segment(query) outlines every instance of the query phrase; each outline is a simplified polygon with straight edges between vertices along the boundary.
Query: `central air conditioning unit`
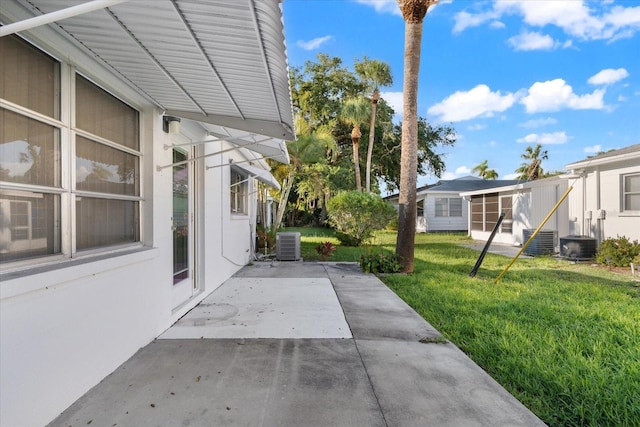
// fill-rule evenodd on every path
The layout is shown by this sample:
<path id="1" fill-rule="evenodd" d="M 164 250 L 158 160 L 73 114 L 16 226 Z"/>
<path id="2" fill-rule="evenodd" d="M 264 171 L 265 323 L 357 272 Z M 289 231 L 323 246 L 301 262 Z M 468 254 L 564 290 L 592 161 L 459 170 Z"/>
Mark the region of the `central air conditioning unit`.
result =
<path id="1" fill-rule="evenodd" d="M 300 238 L 301 234 L 298 232 L 278 232 L 276 235 L 276 259 L 280 261 L 296 261 L 301 259 L 300 250 Z"/>
<path id="2" fill-rule="evenodd" d="M 573 260 L 587 260 L 592 259 L 595 257 L 597 250 L 597 244 L 596 239 L 586 236 L 569 235 L 560 238 L 560 253 L 563 258 Z"/>
<path id="3" fill-rule="evenodd" d="M 524 253 L 531 256 L 546 255 L 551 255 L 555 253 L 555 243 L 557 236 L 557 232 L 554 230 L 540 230 L 526 248 L 525 247 Z M 525 243 L 536 230 L 531 229 L 523 229 L 523 238 Z"/>

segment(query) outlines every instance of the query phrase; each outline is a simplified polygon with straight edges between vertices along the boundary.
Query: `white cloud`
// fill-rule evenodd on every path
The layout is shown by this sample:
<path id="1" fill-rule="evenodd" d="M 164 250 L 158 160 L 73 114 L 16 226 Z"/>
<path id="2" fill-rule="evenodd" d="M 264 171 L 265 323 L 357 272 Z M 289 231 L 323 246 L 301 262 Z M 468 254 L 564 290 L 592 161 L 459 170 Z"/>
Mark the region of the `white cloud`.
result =
<path id="1" fill-rule="evenodd" d="M 622 68 L 614 69 L 605 69 L 592 76 L 588 79 L 588 83 L 594 85 L 609 85 L 626 78 L 629 74 L 626 69 Z"/>
<path id="2" fill-rule="evenodd" d="M 473 131 L 482 130 L 486 128 L 487 126 L 484 124 L 472 124 L 467 127 L 468 129 Z"/>
<path id="3" fill-rule="evenodd" d="M 570 138 L 563 130 L 562 132 L 558 132 L 538 134 L 534 133 L 529 134 L 522 138 L 517 139 L 517 142 L 521 143 L 534 144 L 548 145 L 555 144 L 563 144 L 567 142 Z"/>
<path id="4" fill-rule="evenodd" d="M 489 24 L 490 28 L 495 29 L 502 29 L 506 28 L 506 26 L 503 22 L 499 21 L 495 20 L 497 21 L 493 21 Z"/>
<path id="5" fill-rule="evenodd" d="M 510 38 L 506 41 L 517 51 L 549 50 L 557 48 L 560 44 L 551 37 L 537 32 L 530 32 L 524 31 L 518 35 Z"/>
<path id="6" fill-rule="evenodd" d="M 619 95 L 617 99 L 619 102 L 623 102 L 627 101 L 627 98 L 625 96 L 621 95 Z"/>
<path id="7" fill-rule="evenodd" d="M 465 11 L 457 13 L 454 18 L 455 20 L 455 24 L 453 30 L 453 34 L 459 33 L 463 31 L 468 28 L 479 26 L 483 24 L 488 21 L 493 21 L 494 19 L 499 17 L 499 15 L 492 11 L 486 12 L 487 13 L 472 14 Z"/>
<path id="8" fill-rule="evenodd" d="M 499 179 L 510 180 L 515 180 L 519 178 L 520 174 L 516 173 L 512 173 L 504 175 Z"/>
<path id="9" fill-rule="evenodd" d="M 458 91 L 428 109 L 428 114 L 436 115 L 442 121 L 449 121 L 454 122 L 468 120 L 477 117 L 491 117 L 496 112 L 502 112 L 508 109 L 517 101 L 518 94 L 508 93 L 503 96 L 500 91 L 492 92 L 487 85 L 481 84 L 468 91 Z"/>
<path id="10" fill-rule="evenodd" d="M 605 109 L 603 98 L 606 89 L 597 89 L 592 94 L 577 95 L 573 92 L 573 88 L 562 79 L 556 79 L 550 81 L 534 83 L 528 90 L 528 95 L 521 99 L 520 102 L 525 105 L 527 113 L 548 112 L 558 111 L 565 108 L 578 110 L 583 109 Z"/>
<path id="11" fill-rule="evenodd" d="M 602 146 L 600 145 L 595 145 L 593 146 L 589 146 L 584 148 L 584 152 L 589 154 L 598 153 L 602 151 Z"/>
<path id="12" fill-rule="evenodd" d="M 454 172 L 445 171 L 445 172 L 442 177 L 443 180 L 452 180 L 458 178 L 462 176 L 467 176 L 471 174 L 471 169 L 468 167 L 463 165 L 456 168 Z"/>
<path id="13" fill-rule="evenodd" d="M 456 175 L 466 175 L 471 173 L 471 169 L 465 166 L 459 166 L 455 171 Z"/>
<path id="14" fill-rule="evenodd" d="M 379 13 L 389 13 L 394 15 L 403 16 L 398 6 L 397 0 L 356 0 L 356 3 L 363 4 L 372 7 Z"/>
<path id="15" fill-rule="evenodd" d="M 394 110 L 395 114 L 402 116 L 403 112 L 403 92 L 381 92 L 380 95 Z"/>
<path id="16" fill-rule="evenodd" d="M 307 41 L 297 41 L 296 45 L 301 48 L 305 50 L 313 50 L 317 49 L 326 42 L 332 39 L 332 36 L 328 35 L 326 36 L 320 37 Z"/>
<path id="17" fill-rule="evenodd" d="M 519 127 L 528 128 L 535 128 L 542 127 L 548 125 L 556 124 L 557 120 L 551 117 L 545 117 L 547 118 L 532 119 L 518 125 Z"/>
<path id="18" fill-rule="evenodd" d="M 489 146 L 491 147 L 495 147 L 499 144 L 494 140 L 493 140 L 489 142 Z"/>
<path id="19" fill-rule="evenodd" d="M 621 38 L 630 37 L 640 30 L 640 6 L 629 7 L 615 6 L 611 2 L 589 3 L 583 0 L 560 0 L 546 1 L 542 7 L 540 2 L 528 0 L 502 1 L 494 0 L 492 8 L 477 13 L 459 12 L 455 17 L 454 33 L 458 33 L 468 28 L 481 25 L 487 22 L 499 19 L 505 15 L 513 14 L 521 16 L 525 24 L 534 27 L 556 26 L 564 31 L 567 35 L 583 40 L 591 40 L 606 39 L 613 41 Z"/>

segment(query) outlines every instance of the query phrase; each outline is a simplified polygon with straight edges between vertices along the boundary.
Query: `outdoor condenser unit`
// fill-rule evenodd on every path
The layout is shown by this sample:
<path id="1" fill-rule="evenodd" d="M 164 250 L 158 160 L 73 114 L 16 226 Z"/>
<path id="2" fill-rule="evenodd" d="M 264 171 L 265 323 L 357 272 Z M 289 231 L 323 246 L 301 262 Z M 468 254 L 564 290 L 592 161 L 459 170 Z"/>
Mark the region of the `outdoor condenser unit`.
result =
<path id="1" fill-rule="evenodd" d="M 544 255 L 550 255 L 555 253 L 556 230 L 540 230 L 524 251 L 524 253 L 531 256 Z M 523 229 L 523 240 L 525 243 L 535 231 L 532 229 Z"/>
<path id="2" fill-rule="evenodd" d="M 300 250 L 300 238 L 301 234 L 298 232 L 278 232 L 276 235 L 276 259 L 282 261 L 296 261 L 301 259 Z"/>

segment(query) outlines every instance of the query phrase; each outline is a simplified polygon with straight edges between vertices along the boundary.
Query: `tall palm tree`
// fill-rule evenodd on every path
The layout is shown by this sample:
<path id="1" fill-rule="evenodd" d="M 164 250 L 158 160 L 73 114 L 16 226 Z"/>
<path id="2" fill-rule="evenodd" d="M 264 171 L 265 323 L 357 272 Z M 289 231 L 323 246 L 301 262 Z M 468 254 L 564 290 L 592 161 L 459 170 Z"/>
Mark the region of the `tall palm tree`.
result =
<path id="1" fill-rule="evenodd" d="M 423 21 L 429 7 L 437 2 L 436 0 L 397 0 L 405 22 L 403 105 L 403 112 L 401 150 L 401 165 L 396 253 L 400 259 L 402 266 L 401 271 L 407 273 L 413 272 L 414 266 L 414 253 L 416 218 L 417 151 L 418 122 L 417 105 L 418 83 Z"/>
<path id="2" fill-rule="evenodd" d="M 356 180 L 356 187 L 358 191 L 362 190 L 360 165 L 359 160 L 359 150 L 361 134 L 360 126 L 369 116 L 370 111 L 369 104 L 364 98 L 348 98 L 342 106 L 341 115 L 342 120 L 353 126 L 351 134 L 353 149 L 353 156 Z"/>
<path id="3" fill-rule="evenodd" d="M 514 172 L 519 173 L 519 179 L 522 180 L 532 181 L 544 177 L 544 172 L 542 166 L 542 160 L 548 160 L 548 154 L 547 150 L 542 150 L 542 146 L 537 143 L 535 147 L 528 146 L 520 157 L 526 161 Z"/>
<path id="4" fill-rule="evenodd" d="M 371 110 L 369 136 L 366 164 L 365 184 L 366 192 L 370 192 L 371 174 L 371 167 L 373 148 L 375 133 L 375 128 L 377 104 L 380 98 L 379 88 L 383 86 L 390 86 L 393 82 L 390 67 L 387 63 L 376 60 L 370 60 L 365 56 L 362 62 L 355 62 L 355 71 L 366 85 L 368 90 L 372 92 L 370 100 L 371 104 Z"/>
<path id="5" fill-rule="evenodd" d="M 480 177 L 486 180 L 494 180 L 498 178 L 498 173 L 493 169 L 489 169 L 488 164 L 488 160 L 484 160 L 484 161 L 474 167 L 471 171 L 473 173 L 477 173 L 479 177 Z"/>

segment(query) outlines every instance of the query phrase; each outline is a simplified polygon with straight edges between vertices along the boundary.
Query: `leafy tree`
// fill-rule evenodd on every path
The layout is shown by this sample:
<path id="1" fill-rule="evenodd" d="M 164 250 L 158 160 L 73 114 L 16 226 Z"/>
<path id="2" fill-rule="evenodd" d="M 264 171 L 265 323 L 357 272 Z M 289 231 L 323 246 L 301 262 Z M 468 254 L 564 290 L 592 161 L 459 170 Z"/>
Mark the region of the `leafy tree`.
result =
<path id="1" fill-rule="evenodd" d="M 452 146 L 455 142 L 455 130 L 448 126 L 432 126 L 423 118 L 418 118 L 417 149 L 417 174 L 422 176 L 429 174 L 440 178 L 445 170 L 445 164 L 443 156 L 436 151 L 439 146 Z M 376 158 L 376 164 L 373 171 L 386 185 L 387 191 L 395 191 L 399 189 L 400 183 L 402 125 L 393 125 L 391 131 L 387 132 L 376 144 L 374 148 L 374 158 Z"/>
<path id="2" fill-rule="evenodd" d="M 376 230 L 384 229 L 389 222 L 395 215 L 395 209 L 378 195 L 357 191 L 341 192 L 332 198 L 328 203 L 328 208 L 329 222 L 338 231 L 348 236 L 355 246 L 358 246 L 371 237 Z"/>
<path id="3" fill-rule="evenodd" d="M 484 160 L 484 161 L 472 168 L 471 173 L 477 173 L 479 177 L 480 177 L 486 180 L 494 180 L 498 178 L 498 173 L 493 169 L 489 169 L 488 164 L 488 160 Z"/>
<path id="4" fill-rule="evenodd" d="M 542 150 L 542 145 L 538 144 L 534 147 L 528 146 L 520 157 L 526 161 L 514 172 L 519 174 L 519 180 L 533 181 L 544 177 L 544 172 L 542 166 L 542 161 L 548 159 L 548 154 L 547 150 Z"/>
<path id="5" fill-rule="evenodd" d="M 282 183 L 274 227 L 276 229 L 280 228 L 285 211 L 287 207 L 290 194 L 295 182 L 297 173 L 302 170 L 305 164 L 324 163 L 335 155 L 337 148 L 330 131 L 326 126 L 322 126 L 312 132 L 306 120 L 299 114 L 297 114 L 294 123 L 297 137 L 297 141 L 287 141 L 287 148 L 291 160 L 289 164 L 285 164 L 270 162 L 274 176 Z"/>
<path id="6" fill-rule="evenodd" d="M 401 259 L 402 265 L 402 272 L 409 273 L 413 272 L 414 266 L 414 256 L 416 208 L 417 160 L 417 146 L 418 122 L 417 105 L 418 83 L 423 22 L 429 6 L 435 4 L 438 0 L 397 0 L 405 22 L 403 114 L 401 152 L 401 173 L 399 199 L 398 226 L 396 253 Z"/>
<path id="7" fill-rule="evenodd" d="M 371 168 L 375 130 L 376 115 L 377 105 L 380 98 L 379 88 L 382 86 L 390 86 L 393 82 L 390 68 L 387 63 L 375 60 L 371 60 L 366 57 L 361 61 L 356 61 L 354 67 L 356 72 L 367 86 L 367 90 L 371 91 L 371 108 L 368 145 L 367 153 L 366 166 L 365 186 L 367 192 L 371 192 Z"/>

